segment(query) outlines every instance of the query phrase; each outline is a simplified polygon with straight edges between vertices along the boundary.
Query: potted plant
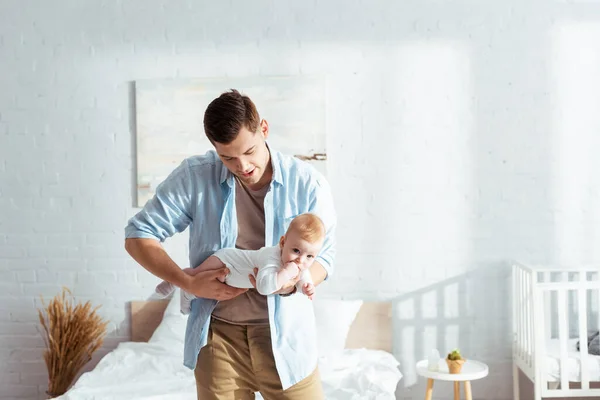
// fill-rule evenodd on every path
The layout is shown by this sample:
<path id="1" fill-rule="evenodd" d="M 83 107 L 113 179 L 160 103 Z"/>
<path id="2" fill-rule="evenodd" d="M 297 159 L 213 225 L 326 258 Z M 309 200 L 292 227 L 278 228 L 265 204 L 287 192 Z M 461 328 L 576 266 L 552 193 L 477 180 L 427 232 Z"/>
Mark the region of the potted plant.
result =
<path id="1" fill-rule="evenodd" d="M 47 305 L 42 299 L 43 308 L 38 310 L 40 323 L 43 329 L 43 336 L 45 343 L 44 360 L 46 364 L 49 376 L 47 394 L 51 398 L 64 394 L 80 370 L 92 357 L 93 353 L 102 346 L 108 322 L 102 319 L 97 312 L 98 307 L 93 308 L 89 301 L 83 304 L 75 303 L 70 291 L 64 288 L 61 294 L 56 295 Z"/>
<path id="2" fill-rule="evenodd" d="M 447 356 L 446 360 L 450 374 L 460 374 L 462 367 L 466 360 L 461 356 L 459 349 L 454 349 Z"/>

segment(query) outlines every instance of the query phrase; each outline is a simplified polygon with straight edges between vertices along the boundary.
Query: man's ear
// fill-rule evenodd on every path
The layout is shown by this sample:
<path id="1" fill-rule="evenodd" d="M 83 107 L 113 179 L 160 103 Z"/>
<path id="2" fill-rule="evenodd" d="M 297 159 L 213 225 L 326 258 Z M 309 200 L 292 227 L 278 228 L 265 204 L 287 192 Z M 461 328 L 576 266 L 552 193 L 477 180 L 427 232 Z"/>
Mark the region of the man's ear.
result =
<path id="1" fill-rule="evenodd" d="M 280 248 L 283 248 L 285 241 L 285 240 L 284 236 L 281 236 L 279 243 Z"/>
<path id="2" fill-rule="evenodd" d="M 263 138 L 266 140 L 268 138 L 269 132 L 269 127 L 268 122 L 264 119 L 260 122 L 259 126 L 259 130 L 263 136 Z"/>

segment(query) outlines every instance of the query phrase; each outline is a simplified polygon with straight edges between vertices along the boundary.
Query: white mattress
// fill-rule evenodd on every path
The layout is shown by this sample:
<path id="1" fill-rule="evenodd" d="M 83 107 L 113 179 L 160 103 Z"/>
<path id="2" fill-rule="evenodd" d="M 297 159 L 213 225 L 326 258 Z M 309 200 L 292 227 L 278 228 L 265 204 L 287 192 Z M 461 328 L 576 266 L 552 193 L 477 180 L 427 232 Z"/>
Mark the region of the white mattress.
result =
<path id="1" fill-rule="evenodd" d="M 159 344 L 124 342 L 102 359 L 93 371 L 83 374 L 73 387 L 65 394 L 57 398 L 61 400 L 116 399 L 138 400 L 145 399 L 196 400 L 196 392 L 194 376 L 192 371 L 182 365 L 182 352 L 174 352 Z M 394 400 L 397 383 L 402 376 L 398 368 L 399 363 L 391 354 L 381 351 L 361 349 L 357 350 L 345 350 L 343 354 L 331 359 L 322 358 L 318 361 L 326 399 L 331 400 Z"/>
<path id="2" fill-rule="evenodd" d="M 560 369 L 560 343 L 558 339 L 551 339 L 547 344 L 547 352 L 545 371 L 548 377 L 548 381 L 560 381 L 561 372 Z M 568 360 L 567 364 L 568 380 L 574 382 L 581 382 L 581 364 L 580 353 L 576 347 L 577 339 L 570 339 L 568 343 Z M 583 364 L 588 372 L 589 381 L 600 381 L 600 356 L 588 355 Z"/>

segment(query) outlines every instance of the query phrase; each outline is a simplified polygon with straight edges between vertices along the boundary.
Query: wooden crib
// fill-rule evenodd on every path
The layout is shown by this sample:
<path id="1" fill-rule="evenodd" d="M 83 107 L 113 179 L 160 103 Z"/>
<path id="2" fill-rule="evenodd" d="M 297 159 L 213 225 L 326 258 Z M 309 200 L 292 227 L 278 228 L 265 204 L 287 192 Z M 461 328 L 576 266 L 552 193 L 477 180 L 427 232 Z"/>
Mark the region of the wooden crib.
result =
<path id="1" fill-rule="evenodd" d="M 600 267 L 573 269 L 554 269 L 543 267 L 533 267 L 515 262 L 512 269 L 513 309 L 513 371 L 514 399 L 519 400 L 519 368 L 534 384 L 534 399 L 565 397 L 593 397 L 600 398 L 600 388 L 593 388 L 593 382 L 600 382 L 600 357 L 588 354 L 587 338 L 589 333 L 600 328 Z M 579 352 L 576 347 L 578 340 L 581 344 Z"/>

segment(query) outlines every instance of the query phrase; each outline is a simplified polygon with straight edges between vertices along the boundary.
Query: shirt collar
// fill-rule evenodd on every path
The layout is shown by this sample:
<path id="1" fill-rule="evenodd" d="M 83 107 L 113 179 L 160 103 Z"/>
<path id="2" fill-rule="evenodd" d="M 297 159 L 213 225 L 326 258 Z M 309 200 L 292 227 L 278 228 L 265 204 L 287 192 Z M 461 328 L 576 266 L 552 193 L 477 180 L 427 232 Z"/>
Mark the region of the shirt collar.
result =
<path id="1" fill-rule="evenodd" d="M 267 147 L 270 153 L 271 161 L 273 172 L 273 176 L 272 181 L 280 185 L 283 185 L 282 172 L 282 165 L 281 154 L 277 151 L 271 149 L 267 143 Z"/>

